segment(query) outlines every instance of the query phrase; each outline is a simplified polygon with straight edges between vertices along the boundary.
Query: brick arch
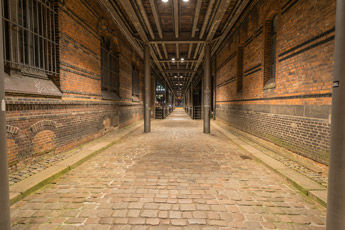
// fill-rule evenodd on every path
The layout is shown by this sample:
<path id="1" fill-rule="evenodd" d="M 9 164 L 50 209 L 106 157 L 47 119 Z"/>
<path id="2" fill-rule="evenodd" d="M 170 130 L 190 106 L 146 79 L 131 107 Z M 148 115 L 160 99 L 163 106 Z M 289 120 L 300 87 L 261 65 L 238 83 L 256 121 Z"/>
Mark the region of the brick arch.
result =
<path id="1" fill-rule="evenodd" d="M 56 128 L 56 123 L 55 121 L 47 120 L 43 120 L 36 123 L 29 128 L 30 131 L 35 135 L 40 132 L 44 130 L 50 130 L 54 131 Z"/>
<path id="2" fill-rule="evenodd" d="M 8 166 L 11 168 L 11 167 L 15 166 L 18 162 L 18 139 L 17 137 L 20 130 L 18 127 L 13 126 L 9 125 L 6 125 L 7 137 L 6 143 L 7 147 Z"/>
<path id="3" fill-rule="evenodd" d="M 13 139 L 17 136 L 19 132 L 19 128 L 14 126 L 8 125 L 6 125 L 7 137 L 9 138 L 13 138 Z"/>
<path id="4" fill-rule="evenodd" d="M 271 73 L 270 66 L 271 47 L 271 42 L 270 38 L 271 34 L 271 27 L 273 19 L 277 16 L 278 21 L 279 23 L 279 16 L 281 12 L 281 1 L 279 0 L 274 0 L 276 1 L 271 2 L 264 16 L 263 28 L 264 40 L 264 54 L 262 58 L 263 68 L 263 86 L 266 87 L 265 85 L 268 84 L 272 84 L 273 89 L 275 87 L 275 83 L 271 83 L 269 82 Z"/>
<path id="5" fill-rule="evenodd" d="M 280 14 L 281 12 L 281 4 L 280 0 L 274 0 L 270 5 L 266 12 L 264 17 L 264 21 L 263 23 L 265 26 L 265 23 L 272 20 L 275 16 Z"/>
<path id="6" fill-rule="evenodd" d="M 104 131 L 106 132 L 110 130 L 112 126 L 111 117 L 109 113 L 105 114 L 103 117 L 103 121 Z"/>

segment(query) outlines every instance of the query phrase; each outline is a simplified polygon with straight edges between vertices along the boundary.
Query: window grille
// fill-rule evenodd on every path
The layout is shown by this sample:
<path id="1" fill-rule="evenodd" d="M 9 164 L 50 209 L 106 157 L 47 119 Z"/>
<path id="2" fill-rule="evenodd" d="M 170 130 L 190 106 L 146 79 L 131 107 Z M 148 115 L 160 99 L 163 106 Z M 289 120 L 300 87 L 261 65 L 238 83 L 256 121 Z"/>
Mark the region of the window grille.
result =
<path id="1" fill-rule="evenodd" d="M 119 95 L 119 64 L 118 55 L 115 50 L 115 45 L 112 40 L 112 39 L 105 37 L 102 39 L 101 50 L 101 76 L 102 74 L 101 80 L 102 90 L 113 92 Z"/>
<path id="2" fill-rule="evenodd" d="M 57 53 L 58 49 L 56 21 L 57 21 L 57 13 L 54 8 L 54 3 L 48 0 L 3 0 L 2 14 L 4 29 L 4 52 L 5 70 L 16 70 L 28 75 L 45 78 L 49 75 L 56 75 L 58 72 Z"/>
<path id="3" fill-rule="evenodd" d="M 137 70 L 133 67 L 132 74 L 132 96 L 139 97 L 140 91 L 140 83 L 139 74 Z"/>

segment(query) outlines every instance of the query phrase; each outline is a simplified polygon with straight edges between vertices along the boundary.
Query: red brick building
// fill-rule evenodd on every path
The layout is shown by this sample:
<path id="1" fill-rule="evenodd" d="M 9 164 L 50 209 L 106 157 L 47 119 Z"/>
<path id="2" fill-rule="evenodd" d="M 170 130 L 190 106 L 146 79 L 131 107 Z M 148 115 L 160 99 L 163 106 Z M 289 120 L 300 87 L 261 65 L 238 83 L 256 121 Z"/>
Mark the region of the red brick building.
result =
<path id="1" fill-rule="evenodd" d="M 143 40 L 151 45 L 153 63 L 152 88 L 155 89 L 155 79 L 164 85 L 168 92 L 164 100 L 166 104 L 173 104 L 173 97 L 184 98 L 186 109 L 192 116 L 202 104 L 203 49 L 205 41 L 212 43 L 213 111 L 217 120 L 223 121 L 237 128 L 250 133 L 324 164 L 328 164 L 330 147 L 330 117 L 331 109 L 335 20 L 335 1 L 317 0 L 285 0 L 221 1 L 191 0 L 186 7 L 182 1 L 177 4 L 146 1 L 134 6 L 125 1 L 61 0 L 47 1 L 5 0 L 3 5 L 7 117 L 7 138 L 9 165 L 14 169 L 46 155 L 62 152 L 94 139 L 115 128 L 128 125 L 143 118 L 143 93 L 144 87 Z"/>
<path id="2" fill-rule="evenodd" d="M 225 122 L 237 128 L 253 134 L 307 157 L 328 165 L 330 146 L 330 123 L 333 73 L 334 63 L 335 5 L 335 1 L 323 1 L 303 0 L 295 1 L 283 0 L 281 1 L 252 1 L 243 13 L 231 32 L 216 53 L 215 57 L 216 63 L 215 75 L 216 79 L 216 118 Z"/>
<path id="3" fill-rule="evenodd" d="M 67 150 L 94 139 L 117 127 L 125 126 L 142 119 L 143 113 L 143 75 L 142 56 L 136 52 L 126 38 L 118 29 L 110 16 L 97 1 L 68 0 L 64 1 L 34 1 L 31 6 L 29 1 L 4 1 L 5 40 L 6 56 L 5 60 L 6 84 L 8 152 L 10 168 L 14 168 L 46 154 L 52 154 Z"/>

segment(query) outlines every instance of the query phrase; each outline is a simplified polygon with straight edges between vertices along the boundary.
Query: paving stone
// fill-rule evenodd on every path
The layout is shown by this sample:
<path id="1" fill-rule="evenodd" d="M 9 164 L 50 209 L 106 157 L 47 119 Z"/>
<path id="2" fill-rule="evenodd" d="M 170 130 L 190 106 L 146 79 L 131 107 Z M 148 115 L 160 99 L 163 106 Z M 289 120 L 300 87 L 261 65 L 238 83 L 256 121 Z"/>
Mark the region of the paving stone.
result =
<path id="1" fill-rule="evenodd" d="M 192 120 L 181 111 L 176 111 L 166 119 L 152 122 L 152 132 L 145 135 L 140 129 L 121 142 L 109 148 L 63 176 L 59 179 L 11 207 L 12 229 L 93 229 L 130 230 L 137 229 L 160 230 L 218 230 L 241 229 L 291 229 L 316 230 L 325 229 L 326 210 L 310 201 L 290 186 L 280 177 L 260 163 L 250 159 L 244 160 L 238 156 L 247 154 L 243 150 L 216 130 L 212 130 L 212 135 L 202 134 L 202 121 Z"/>

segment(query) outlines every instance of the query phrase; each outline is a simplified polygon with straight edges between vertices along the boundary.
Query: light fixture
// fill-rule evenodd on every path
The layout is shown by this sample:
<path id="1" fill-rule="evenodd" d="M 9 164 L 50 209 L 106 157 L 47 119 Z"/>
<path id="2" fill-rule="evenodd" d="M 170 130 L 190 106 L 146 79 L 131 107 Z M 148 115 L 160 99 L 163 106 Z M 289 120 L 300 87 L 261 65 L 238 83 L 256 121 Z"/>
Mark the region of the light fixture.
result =
<path id="1" fill-rule="evenodd" d="M 183 0 L 183 2 L 189 2 L 189 0 Z"/>
<path id="2" fill-rule="evenodd" d="M 168 2 L 168 0 L 162 0 L 162 2 Z"/>
<path id="3" fill-rule="evenodd" d="M 177 78 L 176 74 L 174 77 Z"/>
<path id="4" fill-rule="evenodd" d="M 181 62 L 184 62 L 184 58 L 181 58 Z"/>
<path id="5" fill-rule="evenodd" d="M 183 76 L 180 76 L 180 78 L 183 78 Z"/>
<path id="6" fill-rule="evenodd" d="M 175 58 L 173 58 L 171 59 L 173 63 L 175 62 Z"/>

